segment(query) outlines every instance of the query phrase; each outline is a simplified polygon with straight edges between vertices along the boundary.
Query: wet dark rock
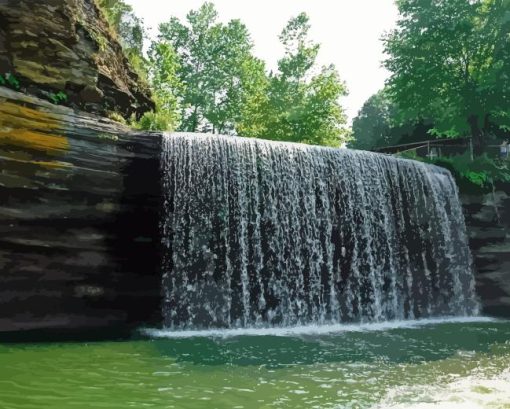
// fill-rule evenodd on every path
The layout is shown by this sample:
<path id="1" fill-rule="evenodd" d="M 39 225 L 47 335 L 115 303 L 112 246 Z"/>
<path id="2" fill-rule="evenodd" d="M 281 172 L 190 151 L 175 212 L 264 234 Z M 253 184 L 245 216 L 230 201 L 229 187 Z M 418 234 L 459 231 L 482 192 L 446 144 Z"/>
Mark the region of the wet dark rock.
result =
<path id="1" fill-rule="evenodd" d="M 470 241 L 470 245 L 473 255 L 476 272 L 477 292 L 481 299 L 484 314 L 510 318 L 510 186 L 501 184 L 495 192 L 486 194 L 477 194 L 461 193 L 461 199 L 463 204 Z"/>
<path id="2" fill-rule="evenodd" d="M 102 330 L 107 334 L 124 334 L 141 325 L 158 325 L 161 321 L 161 275 L 159 269 L 159 213 L 161 193 L 159 169 L 160 135 L 138 133 L 110 120 L 70 109 L 0 87 L 0 156 L 2 163 L 0 170 L 0 338 L 6 338 L 10 334 L 29 331 L 62 333 L 72 331 L 84 332 Z"/>
<path id="3" fill-rule="evenodd" d="M 102 91 L 95 87 L 86 86 L 79 94 L 81 99 L 85 104 L 90 103 L 97 104 L 101 102 L 104 97 L 104 95 Z"/>
<path id="4" fill-rule="evenodd" d="M 41 2 L 30 0 L 0 0 L 0 74 L 12 73 L 20 80 L 22 88 L 33 95 L 46 98 L 49 93 L 66 92 L 69 104 L 89 112 L 103 114 L 113 110 L 128 119 L 132 114 L 139 116 L 155 108 L 148 87 L 133 70 L 125 56 L 120 45 L 93 0 L 50 0 Z"/>

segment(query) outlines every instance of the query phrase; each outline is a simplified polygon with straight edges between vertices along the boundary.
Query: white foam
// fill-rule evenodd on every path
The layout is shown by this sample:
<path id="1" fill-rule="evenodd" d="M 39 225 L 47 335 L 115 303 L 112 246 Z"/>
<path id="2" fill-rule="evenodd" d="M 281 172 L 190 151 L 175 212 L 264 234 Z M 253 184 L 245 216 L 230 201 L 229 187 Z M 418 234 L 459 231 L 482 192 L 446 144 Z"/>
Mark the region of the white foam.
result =
<path id="1" fill-rule="evenodd" d="M 276 336 L 287 337 L 307 335 L 322 335 L 339 334 L 349 332 L 365 332 L 384 331 L 405 328 L 415 328 L 432 325 L 455 323 L 474 323 L 495 322 L 499 320 L 487 317 L 447 317 L 445 318 L 435 318 L 419 320 L 393 321 L 374 323 L 350 324 L 318 325 L 311 325 L 281 328 L 283 327 L 260 328 L 213 329 L 207 330 L 187 330 L 177 331 L 166 329 L 141 329 L 143 334 L 153 338 L 164 338 L 177 339 L 199 337 L 217 337 L 226 338 L 244 336 Z"/>
<path id="2" fill-rule="evenodd" d="M 502 409 L 510 407 L 510 370 L 506 370 L 496 376 L 487 377 L 478 375 L 473 375 L 452 381 L 442 385 L 414 387 L 400 387 L 390 390 L 383 402 L 373 407 L 373 409 L 486 409 Z M 407 401 L 403 402 L 402 396 L 407 396 Z M 409 393 L 413 395 L 409 400 Z"/>

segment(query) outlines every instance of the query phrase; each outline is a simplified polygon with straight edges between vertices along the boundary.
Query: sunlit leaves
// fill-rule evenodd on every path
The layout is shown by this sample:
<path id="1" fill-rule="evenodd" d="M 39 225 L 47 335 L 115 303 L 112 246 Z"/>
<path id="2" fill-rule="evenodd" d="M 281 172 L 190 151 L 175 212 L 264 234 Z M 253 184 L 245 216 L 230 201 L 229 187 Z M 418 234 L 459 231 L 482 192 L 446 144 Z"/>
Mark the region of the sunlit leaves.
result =
<path id="1" fill-rule="evenodd" d="M 475 138 L 481 138 L 489 123 L 505 117 L 500 111 L 510 112 L 510 85 L 508 74 L 510 70 L 510 0 L 400 0 L 397 2 L 401 16 L 397 28 L 384 39 L 388 59 L 384 63 L 392 74 L 388 84 L 391 94 L 402 110 L 403 119 L 431 118 L 436 125 L 434 134 L 444 136 L 462 136 L 472 133 Z"/>
<path id="2" fill-rule="evenodd" d="M 346 89 L 333 66 L 316 68 L 316 60 L 320 45 L 312 43 L 308 35 L 310 26 L 308 15 L 302 14 L 290 20 L 279 37 L 286 52 L 278 63 L 278 72 L 266 74 L 265 64 L 253 55 L 253 45 L 247 27 L 237 19 L 219 24 L 217 12 L 211 3 L 205 3 L 202 7 L 189 13 L 184 23 L 175 18 L 161 25 L 159 38 L 151 47 L 151 61 L 153 65 L 153 81 L 156 91 L 161 88 L 172 103 L 177 102 L 180 108 L 180 130 L 185 131 L 221 133 L 278 140 L 337 146 L 349 137 L 345 127 L 346 119 L 338 99 L 346 94 Z"/>
<path id="3" fill-rule="evenodd" d="M 347 93 L 345 85 L 340 79 L 334 66 L 324 67 L 317 73 L 316 60 L 320 45 L 312 43 L 308 36 L 310 26 L 307 14 L 300 14 L 295 18 L 291 19 L 280 35 L 280 39 L 285 48 L 285 53 L 278 63 L 278 71 L 269 75 L 268 81 L 267 98 L 264 105 L 265 114 L 261 115 L 263 121 L 253 134 L 247 135 L 264 138 L 313 144 L 337 146 L 349 139 L 350 135 L 345 126 L 346 118 L 340 104 L 339 99 Z"/>
<path id="4" fill-rule="evenodd" d="M 178 66 L 175 73 L 181 85 L 176 92 L 181 108 L 181 119 L 180 130 L 186 131 L 223 133 L 230 134 L 235 133 L 236 125 L 243 110 L 242 105 L 251 98 L 246 94 L 253 88 L 253 83 L 249 85 L 247 79 L 252 73 L 255 77 L 259 74 L 251 71 L 259 69 L 263 73 L 263 65 L 257 64 L 252 54 L 252 43 L 247 28 L 239 20 L 233 20 L 225 24 L 217 22 L 217 13 L 212 3 L 206 3 L 199 9 L 188 13 L 185 24 L 174 18 L 160 26 L 160 33 L 157 44 L 166 44 L 175 50 L 178 60 Z"/>

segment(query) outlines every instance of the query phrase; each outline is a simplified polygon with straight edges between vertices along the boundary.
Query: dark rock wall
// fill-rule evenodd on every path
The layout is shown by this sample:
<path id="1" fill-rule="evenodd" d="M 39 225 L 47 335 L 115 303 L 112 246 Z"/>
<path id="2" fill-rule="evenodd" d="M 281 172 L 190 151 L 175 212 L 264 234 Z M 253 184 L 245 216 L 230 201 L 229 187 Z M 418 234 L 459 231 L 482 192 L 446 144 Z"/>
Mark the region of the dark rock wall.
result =
<path id="1" fill-rule="evenodd" d="M 0 0 L 0 76 L 10 72 L 20 80 L 22 88 L 28 93 L 42 97 L 47 97 L 48 93 L 63 91 L 69 96 L 68 103 L 85 111 L 103 114 L 111 111 L 119 113 L 127 118 L 134 114 L 138 116 L 154 108 L 149 89 L 133 70 L 125 56 L 120 45 L 93 0 Z"/>
<path id="2" fill-rule="evenodd" d="M 465 194 L 461 195 L 474 261 L 477 286 L 477 291 L 482 302 L 483 314 L 510 318 L 510 187 L 501 186 L 498 190 L 492 193 Z"/>
<path id="3" fill-rule="evenodd" d="M 0 338 L 29 331 L 82 331 L 94 338 L 126 331 L 142 325 L 158 325 L 162 322 L 161 309 L 160 235 L 159 226 L 162 193 L 159 155 L 162 135 L 137 133 L 114 122 L 95 116 L 81 113 L 0 87 Z M 482 301 L 484 314 L 510 317 L 510 189 L 503 187 L 492 194 L 461 194 L 476 268 L 477 289 Z"/>
<path id="4" fill-rule="evenodd" d="M 142 323 L 155 325 L 161 323 L 160 310 L 159 232 L 160 186 L 159 154 L 161 137 L 156 134 L 137 134 L 111 121 L 85 114 L 78 114 L 67 108 L 59 107 L 0 87 L 0 333 L 41 329 L 52 330 L 132 328 Z"/>

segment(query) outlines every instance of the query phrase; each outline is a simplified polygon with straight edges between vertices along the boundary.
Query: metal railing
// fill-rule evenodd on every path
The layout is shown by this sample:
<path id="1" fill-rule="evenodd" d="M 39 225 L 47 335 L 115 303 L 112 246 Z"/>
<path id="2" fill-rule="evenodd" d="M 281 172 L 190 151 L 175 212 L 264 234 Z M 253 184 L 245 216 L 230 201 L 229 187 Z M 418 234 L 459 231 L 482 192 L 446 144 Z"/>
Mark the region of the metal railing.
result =
<path id="1" fill-rule="evenodd" d="M 427 157 L 432 159 L 439 157 L 448 157 L 465 154 L 468 151 L 472 160 L 473 160 L 473 149 L 472 138 L 468 137 L 467 138 L 449 139 L 436 139 L 417 142 L 390 146 L 374 149 L 374 152 L 389 154 L 400 154 L 415 151 L 418 157 Z M 501 146 L 491 144 L 484 147 L 484 152 L 488 154 L 491 157 L 500 157 L 500 150 Z"/>
<path id="2" fill-rule="evenodd" d="M 413 151 L 416 151 L 417 156 L 424 157 L 451 156 L 463 154 L 467 151 L 472 152 L 473 148 L 471 138 L 460 138 L 456 139 L 436 139 L 417 142 L 397 145 L 374 149 L 375 152 L 390 154 L 396 154 Z"/>

